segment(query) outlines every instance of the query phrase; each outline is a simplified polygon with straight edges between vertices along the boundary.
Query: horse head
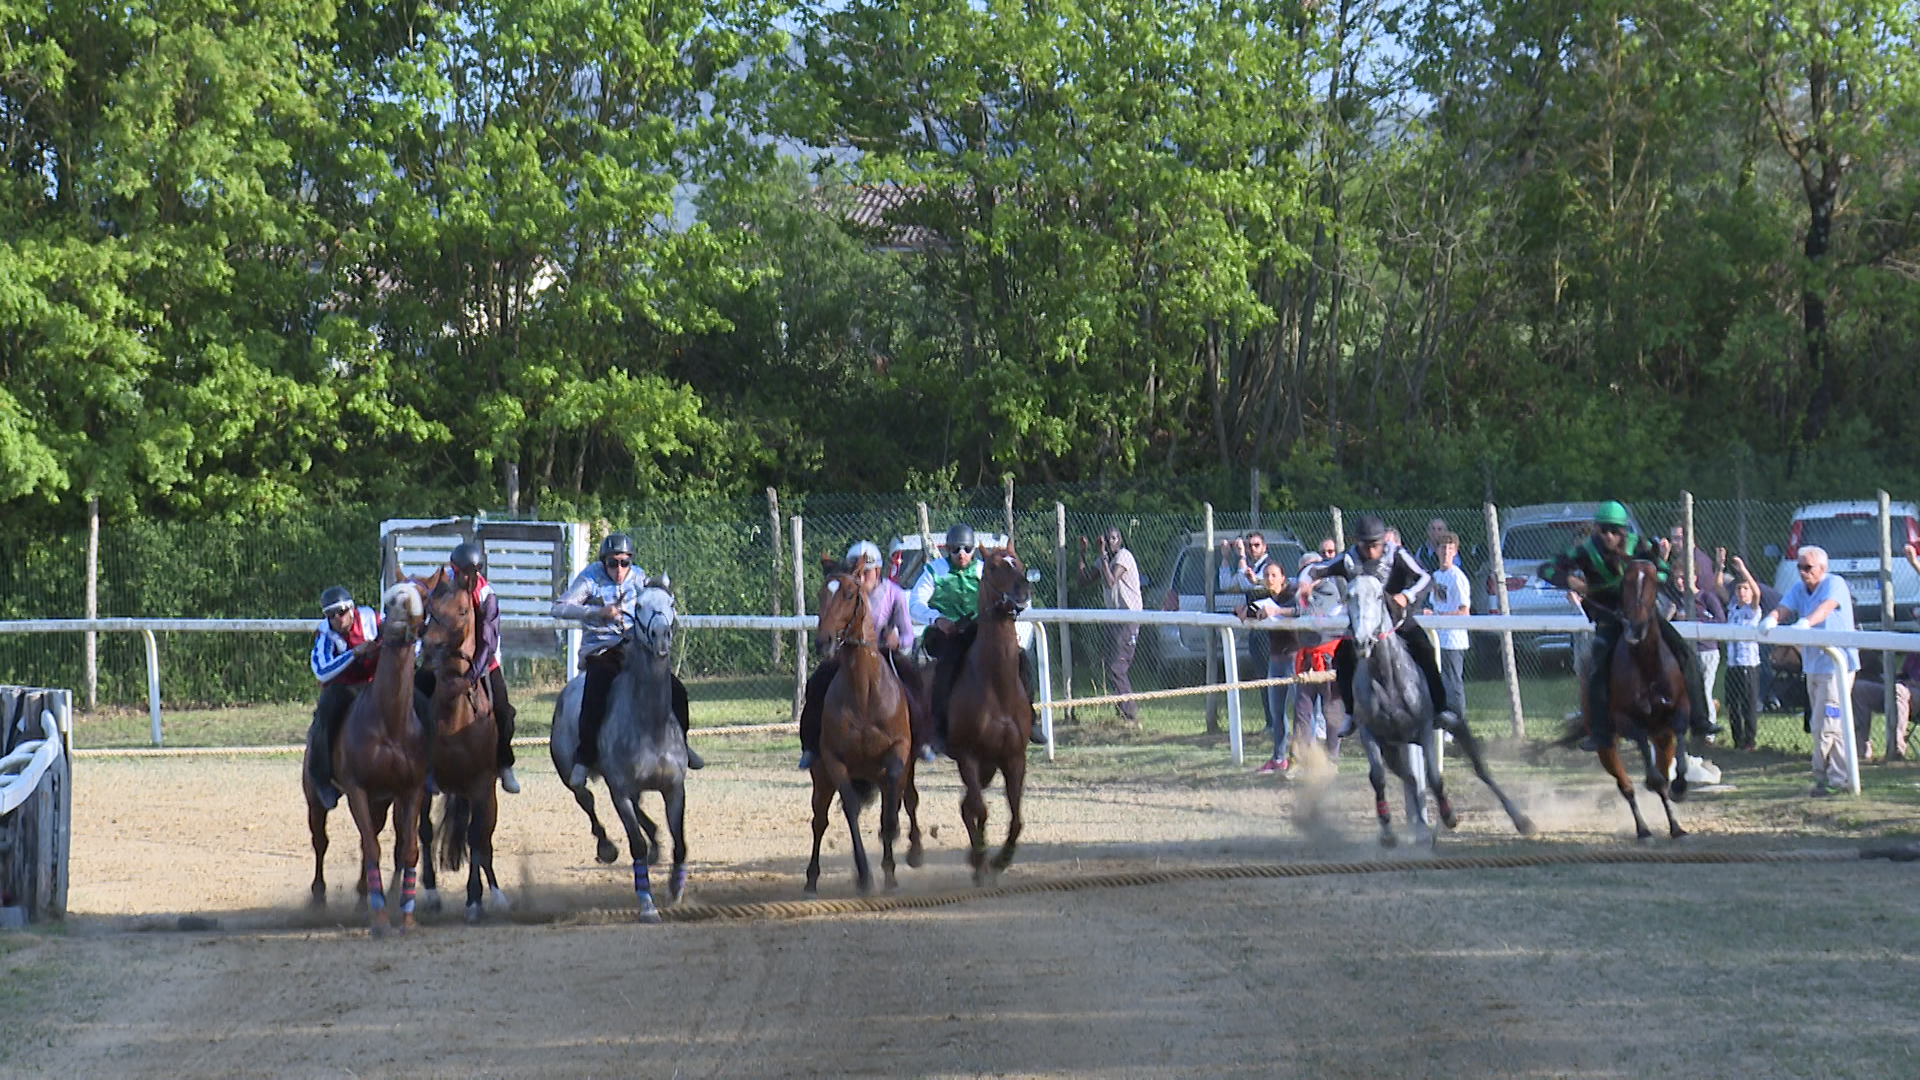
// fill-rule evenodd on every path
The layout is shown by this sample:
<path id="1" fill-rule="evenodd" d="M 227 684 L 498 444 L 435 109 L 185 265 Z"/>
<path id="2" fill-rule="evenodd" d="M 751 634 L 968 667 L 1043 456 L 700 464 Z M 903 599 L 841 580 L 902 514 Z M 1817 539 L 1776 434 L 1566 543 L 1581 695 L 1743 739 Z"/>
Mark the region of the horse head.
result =
<path id="1" fill-rule="evenodd" d="M 390 586 L 382 595 L 382 610 L 384 618 L 380 633 L 383 643 L 391 642 L 410 647 L 416 640 L 424 620 L 425 594 L 419 582 L 407 579 Z"/>
<path id="2" fill-rule="evenodd" d="M 1039 578 L 1038 571 L 1024 569 L 1010 541 L 1007 547 L 987 553 L 983 560 L 979 598 L 979 610 L 984 615 L 988 610 L 1006 619 L 1015 618 L 1031 605 L 1032 586 Z"/>
<path id="3" fill-rule="evenodd" d="M 1385 596 L 1385 583 L 1370 575 L 1360 574 L 1349 583 L 1347 610 L 1349 629 L 1356 648 L 1362 658 L 1370 656 L 1376 643 L 1394 631 L 1394 624 Z"/>
<path id="4" fill-rule="evenodd" d="M 650 581 L 641 591 L 637 601 L 635 614 L 628 627 L 625 636 L 629 645 L 663 659 L 670 653 L 676 616 L 675 599 L 669 588 L 670 583 L 661 578 Z"/>
<path id="5" fill-rule="evenodd" d="M 1658 573 L 1654 564 L 1646 560 L 1630 560 L 1622 573 L 1622 608 L 1620 613 L 1626 625 L 1624 639 L 1629 646 L 1637 646 L 1644 640 L 1657 615 Z"/>
<path id="6" fill-rule="evenodd" d="M 843 644 L 871 644 L 875 641 L 872 631 L 869 601 L 860 579 L 865 566 L 863 561 L 850 569 L 838 563 L 835 570 L 829 573 L 818 595 L 817 605 L 819 616 L 815 640 L 822 646 L 838 647 Z"/>
<path id="7" fill-rule="evenodd" d="M 440 570 L 433 577 L 416 582 L 423 592 L 426 610 L 426 624 L 422 639 L 423 655 L 430 668 L 437 671 L 447 666 L 450 660 L 461 660 L 470 665 L 473 658 L 471 646 L 474 608 L 471 595 L 459 587 Z"/>

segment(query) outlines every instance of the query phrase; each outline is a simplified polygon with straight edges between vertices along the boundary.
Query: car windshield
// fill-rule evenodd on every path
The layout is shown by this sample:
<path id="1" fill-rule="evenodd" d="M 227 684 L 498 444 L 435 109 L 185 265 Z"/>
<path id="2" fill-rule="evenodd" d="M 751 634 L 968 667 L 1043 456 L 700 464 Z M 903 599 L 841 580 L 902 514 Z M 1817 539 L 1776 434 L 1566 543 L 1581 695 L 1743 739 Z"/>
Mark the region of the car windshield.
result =
<path id="1" fill-rule="evenodd" d="M 1880 552 L 1878 522 L 1876 517 L 1867 515 L 1851 515 L 1838 517 L 1801 519 L 1800 547 L 1818 546 L 1825 550 L 1831 559 L 1850 559 L 1877 558 Z"/>
<path id="2" fill-rule="evenodd" d="M 1569 549 L 1589 534 L 1590 524 L 1584 521 L 1550 521 L 1509 526 L 1502 536 L 1502 555 L 1505 560 L 1526 561 L 1537 561 L 1549 559 Z"/>

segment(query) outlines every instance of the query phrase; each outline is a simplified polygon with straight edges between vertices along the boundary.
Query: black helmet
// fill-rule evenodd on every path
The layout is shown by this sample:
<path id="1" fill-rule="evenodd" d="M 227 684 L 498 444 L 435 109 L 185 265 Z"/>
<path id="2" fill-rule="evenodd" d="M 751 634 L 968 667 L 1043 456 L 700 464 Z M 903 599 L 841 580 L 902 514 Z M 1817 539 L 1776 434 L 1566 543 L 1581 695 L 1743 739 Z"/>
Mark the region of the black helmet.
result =
<path id="1" fill-rule="evenodd" d="M 602 542 L 599 548 L 598 558 L 603 562 L 613 555 L 627 555 L 630 559 L 634 553 L 634 548 L 630 539 L 626 534 L 616 532 L 608 535 Z"/>
<path id="2" fill-rule="evenodd" d="M 485 564 L 485 558 L 483 550 L 480 545 L 470 542 L 463 542 L 452 549 L 448 561 L 457 571 L 477 573 L 483 571 Z"/>
<path id="3" fill-rule="evenodd" d="M 355 605 L 350 593 L 345 587 L 336 585 L 328 588 L 322 594 L 320 600 L 323 616 L 330 616 L 344 610 L 351 610 Z"/>
<path id="4" fill-rule="evenodd" d="M 1382 518 L 1373 514 L 1367 514 L 1360 517 L 1357 522 L 1356 537 L 1360 542 L 1371 542 L 1384 539 L 1388 527 Z"/>
<path id="5" fill-rule="evenodd" d="M 956 523 L 950 527 L 946 534 L 945 543 L 947 551 L 951 552 L 960 547 L 972 548 L 976 546 L 975 534 L 971 527 L 963 523 Z"/>

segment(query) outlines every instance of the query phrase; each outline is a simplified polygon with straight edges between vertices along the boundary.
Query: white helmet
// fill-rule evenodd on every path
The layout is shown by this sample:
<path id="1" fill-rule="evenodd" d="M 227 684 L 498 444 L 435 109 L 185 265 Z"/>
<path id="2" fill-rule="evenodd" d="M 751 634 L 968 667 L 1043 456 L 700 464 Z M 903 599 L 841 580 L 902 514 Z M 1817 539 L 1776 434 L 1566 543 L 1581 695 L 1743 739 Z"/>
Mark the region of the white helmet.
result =
<path id="1" fill-rule="evenodd" d="M 847 551 L 844 561 L 849 568 L 858 565 L 863 558 L 868 564 L 876 569 L 885 566 L 878 546 L 868 540 L 856 541 Z"/>

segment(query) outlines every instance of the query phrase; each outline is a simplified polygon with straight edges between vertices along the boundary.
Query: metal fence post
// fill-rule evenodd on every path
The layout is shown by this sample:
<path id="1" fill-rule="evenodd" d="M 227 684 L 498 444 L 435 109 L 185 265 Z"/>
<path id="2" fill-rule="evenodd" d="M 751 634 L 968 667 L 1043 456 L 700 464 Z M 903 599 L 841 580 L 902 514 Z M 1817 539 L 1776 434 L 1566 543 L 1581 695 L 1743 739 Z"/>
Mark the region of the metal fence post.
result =
<path id="1" fill-rule="evenodd" d="M 1037 621 L 1032 624 L 1034 632 L 1033 641 L 1042 727 L 1048 760 L 1054 760 L 1055 742 L 1054 726 L 1055 718 L 1051 688 L 1051 663 L 1047 623 Z"/>
<path id="2" fill-rule="evenodd" d="M 804 616 L 806 612 L 803 549 L 803 526 L 801 517 L 796 515 L 791 518 L 792 552 L 792 581 L 794 594 L 795 616 Z M 795 627 L 795 655 L 794 668 L 795 676 L 791 718 L 793 723 L 798 723 L 803 706 L 807 671 L 807 655 L 806 630 L 802 627 Z"/>
<path id="3" fill-rule="evenodd" d="M 162 731 L 159 663 L 156 638 L 152 630 L 142 630 L 144 640 L 147 674 L 151 742 L 156 749 L 162 746 Z"/>
<path id="4" fill-rule="evenodd" d="M 1240 693 L 1237 686 L 1240 681 L 1235 635 L 1233 626 L 1222 626 L 1220 630 L 1221 647 L 1223 652 L 1226 683 L 1237 688 L 1226 691 L 1229 743 L 1234 762 L 1238 764 L 1244 764 L 1244 754 L 1242 716 Z"/>
<path id="5" fill-rule="evenodd" d="M 1880 587 L 1881 631 L 1894 630 L 1894 607 L 1892 573 L 1892 542 L 1889 492 L 1881 490 L 1877 492 L 1880 553 L 1879 583 Z M 1890 651 L 1882 651 L 1883 714 L 1886 729 L 1884 746 L 1889 755 L 1896 745 L 1896 654 Z"/>
<path id="6" fill-rule="evenodd" d="M 776 618 L 782 614 L 781 536 L 779 508 L 776 489 L 770 485 L 766 490 L 770 525 L 771 563 L 771 614 Z M 777 671 L 783 662 L 784 640 L 782 632 L 778 629 L 771 631 L 771 670 Z"/>
<path id="7" fill-rule="evenodd" d="M 1524 715 L 1512 631 L 1504 630 L 1499 633 L 1504 676 L 1508 693 L 1511 723 L 1510 734 L 1517 738 L 1524 737 Z M 1497 509 L 1491 501 L 1484 504 L 1485 521 L 1491 556 L 1498 615 L 1505 616 L 1510 614 L 1509 601 Z"/>
<path id="8" fill-rule="evenodd" d="M 1067 546 L 1066 513 L 1063 503 L 1056 501 L 1055 506 L 1056 539 L 1055 545 L 1056 607 L 1066 609 L 1069 604 L 1069 587 L 1067 573 Z M 1059 625 L 1061 636 L 1061 673 L 1062 699 L 1071 700 L 1073 696 L 1073 661 L 1071 643 L 1071 624 L 1062 621 Z M 1073 711 L 1069 708 L 1066 714 L 1070 718 Z"/>
<path id="9" fill-rule="evenodd" d="M 1694 554 L 1695 547 L 1694 512 L 1693 498 L 1690 492 L 1683 490 L 1681 494 L 1682 518 L 1682 550 L 1677 557 L 1684 561 L 1682 576 L 1687 621 L 1698 621 L 1698 592 L 1701 586 L 1697 579 L 1697 569 Z"/>
<path id="10" fill-rule="evenodd" d="M 84 612 L 87 619 L 98 619 L 99 501 L 97 495 L 88 498 L 88 535 L 86 549 Z M 98 635 L 89 630 L 84 636 L 83 659 L 83 683 L 87 711 L 93 711 L 97 706 L 98 675 L 97 656 Z"/>
<path id="11" fill-rule="evenodd" d="M 1204 526 L 1205 544 L 1203 560 L 1204 581 L 1203 585 L 1204 611 L 1209 614 L 1214 611 L 1217 572 L 1216 567 L 1216 541 L 1213 505 L 1209 502 L 1204 505 Z M 1207 646 L 1205 679 L 1209 686 L 1216 684 L 1220 666 L 1219 654 L 1213 635 L 1206 635 Z M 1206 698 L 1206 731 L 1210 734 L 1219 732 L 1219 695 L 1210 692 Z"/>

